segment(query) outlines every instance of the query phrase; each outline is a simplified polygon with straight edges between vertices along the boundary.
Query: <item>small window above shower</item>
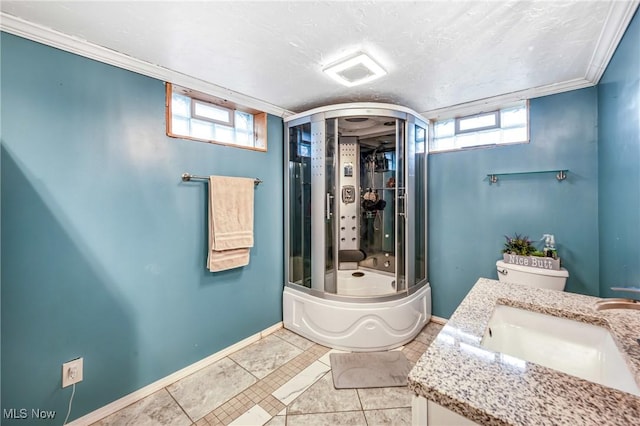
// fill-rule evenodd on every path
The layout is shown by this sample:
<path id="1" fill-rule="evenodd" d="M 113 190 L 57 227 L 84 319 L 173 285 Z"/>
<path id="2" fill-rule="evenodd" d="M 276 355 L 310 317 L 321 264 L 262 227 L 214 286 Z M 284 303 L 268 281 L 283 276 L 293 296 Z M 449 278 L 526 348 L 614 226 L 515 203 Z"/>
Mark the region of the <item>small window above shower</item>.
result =
<path id="1" fill-rule="evenodd" d="M 525 102 L 492 111 L 458 117 L 454 117 L 431 122 L 432 132 L 433 137 L 429 140 L 429 152 L 433 153 L 481 147 L 486 147 L 518 143 L 529 143 L 529 123 L 528 102 Z"/>

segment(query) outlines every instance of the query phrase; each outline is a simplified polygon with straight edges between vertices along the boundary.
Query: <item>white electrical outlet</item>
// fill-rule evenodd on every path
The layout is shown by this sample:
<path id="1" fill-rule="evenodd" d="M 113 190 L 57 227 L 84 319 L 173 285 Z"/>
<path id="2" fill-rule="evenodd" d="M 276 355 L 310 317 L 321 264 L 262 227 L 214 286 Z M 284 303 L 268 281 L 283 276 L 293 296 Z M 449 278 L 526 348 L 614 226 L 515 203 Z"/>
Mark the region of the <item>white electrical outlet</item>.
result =
<path id="1" fill-rule="evenodd" d="M 64 388 L 79 382 L 83 380 L 83 358 L 81 357 L 67 362 L 62 365 L 62 387 Z"/>

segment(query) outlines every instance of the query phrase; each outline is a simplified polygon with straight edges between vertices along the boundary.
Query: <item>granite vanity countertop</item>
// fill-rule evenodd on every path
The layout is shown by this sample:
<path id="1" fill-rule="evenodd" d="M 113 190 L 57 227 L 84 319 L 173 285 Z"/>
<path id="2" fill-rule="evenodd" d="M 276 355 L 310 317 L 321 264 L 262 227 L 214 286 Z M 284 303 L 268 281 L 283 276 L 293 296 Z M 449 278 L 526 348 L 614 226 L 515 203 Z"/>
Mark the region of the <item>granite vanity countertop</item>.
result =
<path id="1" fill-rule="evenodd" d="M 594 305 L 598 298 L 566 292 L 533 288 L 480 278 L 409 374 L 409 386 L 416 393 L 480 424 L 489 425 L 640 425 L 640 397 L 618 390 L 600 385 L 548 368 L 491 351 L 481 346 L 481 341 L 495 305 L 501 304 L 594 324 L 607 328 L 627 362 L 636 382 L 640 385 L 640 346 L 636 340 L 640 335 L 640 310 L 596 310 Z"/>

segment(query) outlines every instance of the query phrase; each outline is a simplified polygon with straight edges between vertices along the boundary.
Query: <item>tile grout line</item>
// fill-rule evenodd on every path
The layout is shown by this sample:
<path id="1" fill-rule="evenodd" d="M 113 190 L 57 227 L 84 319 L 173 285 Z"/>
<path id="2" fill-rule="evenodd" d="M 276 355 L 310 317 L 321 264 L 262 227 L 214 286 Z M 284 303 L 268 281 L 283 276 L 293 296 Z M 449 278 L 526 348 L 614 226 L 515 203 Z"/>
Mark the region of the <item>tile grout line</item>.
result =
<path id="1" fill-rule="evenodd" d="M 261 379 L 254 374 L 252 373 L 244 367 L 239 363 L 233 359 L 229 356 L 225 357 L 227 358 L 237 365 L 243 370 L 249 374 L 257 380 L 256 383 L 261 380 Z M 232 355 L 237 352 L 233 352 L 235 353 L 228 354 L 231 355 Z"/>
<path id="2" fill-rule="evenodd" d="M 365 413 L 364 412 L 364 407 L 360 394 L 360 389 L 356 388 L 356 393 L 361 409 L 362 414 L 365 421 L 365 424 L 368 426 L 368 424 Z"/>
<path id="3" fill-rule="evenodd" d="M 240 350 L 233 352 L 222 359 L 227 358 L 241 369 L 256 379 L 256 381 L 221 403 L 203 416 L 202 418 L 205 418 L 211 414 L 216 418 L 219 423 L 224 424 L 228 424 L 241 416 L 238 416 L 230 420 L 228 423 L 222 420 L 214 411 L 218 410 L 222 407 L 226 406 L 231 402 L 235 400 L 238 396 L 242 394 L 254 385 L 260 382 L 261 379 L 256 376 L 249 371 L 229 356 L 240 351 Z M 226 414 L 226 411 L 223 407 L 223 410 Z M 242 415 L 243 413 L 239 414 Z M 200 419 L 197 420 L 200 421 Z"/>
<path id="4" fill-rule="evenodd" d="M 289 344 L 303 351 L 304 352 L 311 348 L 304 348 L 286 339 L 285 338 L 275 334 L 277 331 L 282 330 L 286 330 L 293 334 L 296 334 L 292 332 L 283 327 L 270 335 L 276 337 Z"/>
<path id="5" fill-rule="evenodd" d="M 182 406 L 176 399 L 172 393 L 171 393 L 167 385 L 167 387 L 163 388 L 169 395 L 171 398 L 178 406 L 181 410 L 187 417 L 191 422 L 192 424 L 197 423 L 195 422 L 197 421 L 192 418 L 191 417 Z"/>

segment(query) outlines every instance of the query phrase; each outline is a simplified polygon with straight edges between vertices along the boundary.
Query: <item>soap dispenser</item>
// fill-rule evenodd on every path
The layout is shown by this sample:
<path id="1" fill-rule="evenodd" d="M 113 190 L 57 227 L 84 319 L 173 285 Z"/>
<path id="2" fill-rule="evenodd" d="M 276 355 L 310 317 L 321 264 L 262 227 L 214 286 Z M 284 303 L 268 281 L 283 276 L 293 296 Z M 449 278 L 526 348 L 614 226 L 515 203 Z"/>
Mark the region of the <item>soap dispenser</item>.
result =
<path id="1" fill-rule="evenodd" d="M 558 258 L 557 253 L 557 251 L 555 247 L 555 241 L 554 236 L 552 233 L 549 237 L 550 239 L 549 247 L 550 255 L 553 259 L 557 259 Z"/>
<path id="2" fill-rule="evenodd" d="M 550 257 L 554 259 L 557 259 L 557 251 L 555 247 L 555 239 L 553 234 L 545 234 L 544 233 L 543 238 L 545 242 L 545 246 L 543 250 L 545 258 L 546 257 Z"/>

